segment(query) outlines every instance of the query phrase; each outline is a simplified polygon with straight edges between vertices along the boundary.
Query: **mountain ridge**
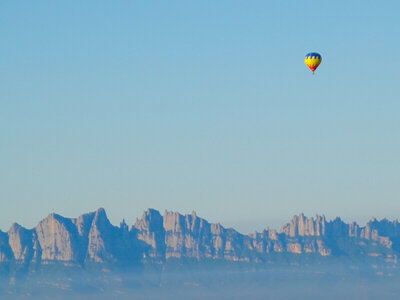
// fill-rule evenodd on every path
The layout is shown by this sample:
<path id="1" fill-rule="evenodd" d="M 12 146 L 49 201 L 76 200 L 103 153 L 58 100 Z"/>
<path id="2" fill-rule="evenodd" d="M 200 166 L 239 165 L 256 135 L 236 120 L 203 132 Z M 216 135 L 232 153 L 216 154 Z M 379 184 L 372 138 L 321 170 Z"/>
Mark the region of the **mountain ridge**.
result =
<path id="1" fill-rule="evenodd" d="M 344 256 L 376 257 L 387 263 L 396 264 L 400 250 L 400 224 L 398 220 L 390 221 L 386 219 L 379 220 L 372 218 L 363 228 L 354 222 L 346 223 L 339 218 L 327 221 L 324 215 L 308 218 L 302 213 L 295 216 L 279 230 L 267 228 L 262 231 L 249 234 L 241 234 L 233 228 L 225 228 L 219 223 L 211 223 L 194 212 L 185 215 L 167 210 L 162 214 L 157 210 L 148 208 L 138 220 L 130 228 L 123 220 L 119 227 L 111 224 L 104 209 L 100 207 L 98 210 L 84 214 L 76 218 L 66 218 L 55 213 L 50 214 L 30 230 L 14 222 L 7 232 L 0 231 L 0 263 L 27 265 L 39 265 L 60 262 L 66 265 L 79 265 L 84 266 L 89 263 L 112 264 L 141 264 L 152 263 L 161 264 L 170 258 L 180 259 L 187 258 L 199 260 L 208 259 L 262 263 L 269 262 L 273 254 L 283 255 L 288 254 L 304 255 L 313 254 L 321 257 Z"/>

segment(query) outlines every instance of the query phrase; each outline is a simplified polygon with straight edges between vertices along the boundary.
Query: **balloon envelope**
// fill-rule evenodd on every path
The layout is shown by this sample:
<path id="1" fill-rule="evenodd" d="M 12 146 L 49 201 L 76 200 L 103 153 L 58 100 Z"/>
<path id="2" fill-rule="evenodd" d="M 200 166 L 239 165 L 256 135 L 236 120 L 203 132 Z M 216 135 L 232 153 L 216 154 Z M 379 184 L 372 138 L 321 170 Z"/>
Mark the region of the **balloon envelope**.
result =
<path id="1" fill-rule="evenodd" d="M 322 60 L 322 58 L 320 54 L 313 52 L 312 53 L 308 53 L 305 57 L 305 63 L 310 69 L 313 73 L 317 69 L 320 64 Z"/>

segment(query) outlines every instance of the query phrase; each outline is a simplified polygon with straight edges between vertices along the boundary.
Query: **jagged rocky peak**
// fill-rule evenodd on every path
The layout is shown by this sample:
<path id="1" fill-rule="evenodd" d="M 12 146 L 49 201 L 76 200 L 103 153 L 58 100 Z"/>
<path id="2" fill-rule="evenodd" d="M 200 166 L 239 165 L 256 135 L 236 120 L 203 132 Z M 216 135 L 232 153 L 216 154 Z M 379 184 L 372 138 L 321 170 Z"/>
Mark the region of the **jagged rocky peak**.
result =
<path id="1" fill-rule="evenodd" d="M 359 230 L 359 237 L 368 240 L 372 240 L 377 242 L 381 245 L 387 248 L 392 248 L 393 244 L 393 240 L 398 240 L 400 236 L 400 228 L 398 220 L 395 220 L 392 222 L 386 219 L 378 220 L 375 218 L 371 218 L 371 220 L 367 223 L 365 227 Z M 400 245 L 394 245 L 396 249 L 400 249 Z"/>
<path id="2" fill-rule="evenodd" d="M 9 244 L 13 253 L 14 259 L 16 260 L 29 261 L 34 254 L 34 250 L 33 246 L 35 241 L 37 238 L 33 230 L 29 230 L 14 222 L 8 232 L 9 240 Z"/>
<path id="3" fill-rule="evenodd" d="M 209 223 L 202 218 L 198 217 L 195 211 L 190 214 L 181 215 L 177 212 L 173 212 L 165 211 L 164 213 L 163 220 L 164 220 L 163 224 L 165 231 L 180 232 L 186 232 L 197 233 L 205 227 L 209 227 Z"/>
<path id="4" fill-rule="evenodd" d="M 338 217 L 336 217 L 333 221 L 327 222 L 326 227 L 326 234 L 330 236 L 338 237 L 342 236 L 346 236 L 350 235 L 350 230 L 349 225 L 345 223 Z"/>
<path id="5" fill-rule="evenodd" d="M 76 226 L 78 230 L 80 236 L 87 237 L 89 233 L 91 225 L 95 216 L 96 212 L 89 212 L 91 213 L 84 214 L 80 216 L 76 219 L 72 219 L 72 221 Z"/>
<path id="6" fill-rule="evenodd" d="M 115 260 L 114 245 L 112 244 L 118 242 L 114 240 L 115 235 L 114 231 L 117 229 L 110 223 L 105 211 L 104 208 L 99 208 L 95 213 L 91 226 L 89 233 L 88 240 L 88 247 L 86 260 L 98 262 L 112 261 Z"/>
<path id="7" fill-rule="evenodd" d="M 148 209 L 130 230 L 124 221 L 119 228 L 111 224 L 104 209 L 100 208 L 96 211 L 81 216 L 75 219 L 65 218 L 56 214 L 51 214 L 43 220 L 33 229 L 28 230 L 15 223 L 7 233 L 0 231 L 0 262 L 37 263 L 63 262 L 67 264 L 85 264 L 89 262 L 107 263 L 122 262 L 163 263 L 167 258 L 207 258 L 233 260 L 233 261 L 268 260 L 269 253 L 317 253 L 323 256 L 333 255 L 354 249 L 354 245 L 365 247 L 359 254 L 368 253 L 367 248 L 372 246 L 382 253 L 389 253 L 395 258 L 400 252 L 400 225 L 398 221 L 394 221 L 371 219 L 364 227 L 360 227 L 355 223 L 347 224 L 339 218 L 327 222 L 324 216 L 317 215 L 310 219 L 301 214 L 294 216 L 290 222 L 283 226 L 280 232 L 269 228 L 259 233 L 243 235 L 231 228 L 224 228 L 220 223 L 210 223 L 206 220 L 197 216 L 195 212 L 183 215 L 177 212 L 165 211 L 163 216 L 156 209 Z"/>
<path id="8" fill-rule="evenodd" d="M 278 232 L 274 229 L 272 229 L 268 227 L 265 229 L 260 233 L 257 232 L 257 231 L 252 235 L 255 236 L 261 236 L 263 240 L 264 239 L 277 240 L 278 238 Z"/>
<path id="9" fill-rule="evenodd" d="M 215 235 L 219 235 L 224 233 L 225 229 L 220 223 L 212 223 L 211 226 L 211 233 Z"/>
<path id="10" fill-rule="evenodd" d="M 396 237 L 400 236 L 400 225 L 397 219 L 392 222 L 390 221 L 385 218 L 381 220 L 380 221 L 373 217 L 366 225 L 364 229 L 361 232 L 361 236 L 367 239 L 371 239 L 374 231 L 379 233 L 379 235 Z"/>
<path id="11" fill-rule="evenodd" d="M 93 223 L 105 225 L 111 224 L 110 223 L 105 210 L 104 208 L 98 208 L 94 214 L 94 218 Z"/>
<path id="12" fill-rule="evenodd" d="M 166 254 L 166 258 L 174 257 L 179 258 L 185 256 L 199 259 L 202 257 L 223 257 L 225 246 L 225 237 L 217 236 L 224 231 L 221 225 L 217 224 L 210 224 L 205 220 L 197 216 L 194 211 L 190 214 L 182 215 L 176 212 L 165 211 L 163 218 L 164 220 L 165 236 Z"/>
<path id="13" fill-rule="evenodd" d="M 184 218 L 180 213 L 176 212 L 165 211 L 163 217 L 163 224 L 165 231 L 182 232 L 184 229 Z"/>
<path id="14" fill-rule="evenodd" d="M 160 213 L 160 212 L 154 209 L 148 208 L 143 214 L 141 220 L 137 219 L 136 222 L 134 226 L 135 228 L 141 231 L 152 231 L 156 230 L 159 231 L 163 224 L 163 218 Z"/>
<path id="15" fill-rule="evenodd" d="M 76 228 L 71 219 L 65 218 L 59 215 L 52 213 L 38 224 L 35 229 L 42 253 L 42 260 L 74 261 L 78 260 L 79 252 L 77 241 L 77 237 L 78 233 Z"/>
<path id="16" fill-rule="evenodd" d="M 143 214 L 141 220 L 137 219 L 135 224 L 132 228 L 132 232 L 135 232 L 137 240 L 143 243 L 143 255 L 144 259 L 150 258 L 159 261 L 163 261 L 165 256 L 165 231 L 163 225 L 163 218 L 158 210 L 152 209 L 147 209 Z"/>
<path id="17" fill-rule="evenodd" d="M 94 214 L 94 216 L 92 220 L 89 233 L 89 237 L 94 235 L 98 233 L 99 234 L 101 234 L 102 230 L 108 230 L 113 226 L 110 222 L 104 209 L 105 208 L 99 208 Z"/>
<path id="18" fill-rule="evenodd" d="M 290 222 L 286 224 L 281 228 L 280 232 L 285 234 L 291 237 L 300 236 L 321 236 L 325 235 L 326 225 L 326 221 L 325 216 L 316 215 L 315 219 L 313 218 L 306 218 L 302 212 L 299 216 L 295 215 Z"/>

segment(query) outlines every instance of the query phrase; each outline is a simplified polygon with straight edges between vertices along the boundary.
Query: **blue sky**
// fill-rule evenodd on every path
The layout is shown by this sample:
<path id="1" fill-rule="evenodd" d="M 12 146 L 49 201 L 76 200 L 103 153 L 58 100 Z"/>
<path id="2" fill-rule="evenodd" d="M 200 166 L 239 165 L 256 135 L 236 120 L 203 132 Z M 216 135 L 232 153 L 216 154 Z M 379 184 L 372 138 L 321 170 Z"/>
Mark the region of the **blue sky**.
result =
<path id="1" fill-rule="evenodd" d="M 115 225 L 124 217 L 130 225 L 149 207 L 190 213 L 194 209 L 200 216 L 246 232 L 279 225 L 301 211 L 307 215 L 324 214 L 329 218 L 341 215 L 345 220 L 365 222 L 371 216 L 395 218 L 400 214 L 400 109 L 399 98 L 400 42 L 399 2 L 395 1 L 284 1 L 203 1 L 196 3 L 181 1 L 56 2 L 44 1 L 27 2 L 14 1 L 0 3 L 0 228 L 6 231 L 14 220 L 30 228 L 52 211 L 72 217 L 104 206 Z M 312 51 L 320 52 L 324 60 L 313 77 L 304 64 L 304 55 Z"/>

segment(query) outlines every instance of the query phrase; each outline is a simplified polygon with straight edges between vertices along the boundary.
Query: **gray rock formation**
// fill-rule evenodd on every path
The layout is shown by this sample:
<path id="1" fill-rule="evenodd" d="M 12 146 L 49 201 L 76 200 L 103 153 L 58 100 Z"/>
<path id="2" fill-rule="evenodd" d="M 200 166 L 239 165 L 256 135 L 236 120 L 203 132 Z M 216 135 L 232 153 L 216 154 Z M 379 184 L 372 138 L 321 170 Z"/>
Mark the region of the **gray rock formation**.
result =
<path id="1" fill-rule="evenodd" d="M 150 258 L 154 261 L 162 262 L 165 257 L 165 231 L 163 225 L 163 218 L 157 210 L 149 209 L 145 212 L 144 212 L 141 220 L 137 220 L 135 224 L 132 228 L 132 230 L 136 235 L 136 239 L 142 242 L 142 248 L 144 249 L 143 258 L 145 259 Z"/>
<path id="2" fill-rule="evenodd" d="M 315 219 L 313 218 L 308 219 L 302 213 L 298 216 L 294 216 L 291 221 L 291 222 L 283 226 L 280 232 L 285 234 L 290 237 L 301 236 L 321 236 L 325 235 L 326 229 L 326 221 L 324 216 L 319 216 L 317 215 Z"/>
<path id="3" fill-rule="evenodd" d="M 34 230 L 28 230 L 16 223 L 14 223 L 11 227 L 8 232 L 9 244 L 11 249 L 13 253 L 13 257 L 16 261 L 23 262 L 28 262 L 33 259 L 33 256 L 38 257 L 37 249 L 38 248 L 34 248 L 34 244 L 37 247 L 37 236 Z"/>
<path id="4" fill-rule="evenodd" d="M 93 219 L 88 236 L 88 247 L 87 254 L 86 258 L 95 262 L 100 262 L 111 261 L 115 260 L 114 245 L 115 241 L 113 239 L 115 228 L 111 224 L 108 219 L 106 215 L 105 210 L 101 208 L 102 209 L 97 210 Z"/>
<path id="5" fill-rule="evenodd" d="M 80 249 L 78 241 L 78 230 L 71 220 L 53 213 L 39 223 L 35 229 L 41 250 L 41 261 L 59 261 L 63 262 L 78 261 Z"/>
<path id="6" fill-rule="evenodd" d="M 27 265 L 34 263 L 39 264 L 61 263 L 69 265 L 84 265 L 89 263 L 130 265 L 128 264 L 162 263 L 171 258 L 181 259 L 186 258 L 199 260 L 206 259 L 216 259 L 234 261 L 268 262 L 273 255 L 287 255 L 314 254 L 318 256 L 345 255 L 367 255 L 375 257 L 382 257 L 389 261 L 397 263 L 397 258 L 400 251 L 400 226 L 398 221 L 380 220 L 372 219 L 362 228 L 355 223 L 347 224 L 338 218 L 328 222 L 323 215 L 308 219 L 302 214 L 293 217 L 291 221 L 283 226 L 280 231 L 268 228 L 260 232 L 244 235 L 231 228 L 224 228 L 221 224 L 208 222 L 194 213 L 183 215 L 176 212 L 165 211 L 163 216 L 156 210 L 149 208 L 130 230 L 124 220 L 118 227 L 111 224 L 104 209 L 97 210 L 74 219 L 66 218 L 53 213 L 43 220 L 33 229 L 28 230 L 17 224 L 13 224 L 7 233 L 0 231 L 0 262 Z"/>

